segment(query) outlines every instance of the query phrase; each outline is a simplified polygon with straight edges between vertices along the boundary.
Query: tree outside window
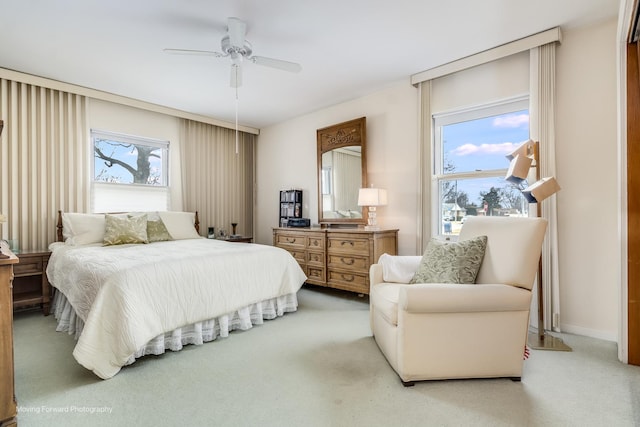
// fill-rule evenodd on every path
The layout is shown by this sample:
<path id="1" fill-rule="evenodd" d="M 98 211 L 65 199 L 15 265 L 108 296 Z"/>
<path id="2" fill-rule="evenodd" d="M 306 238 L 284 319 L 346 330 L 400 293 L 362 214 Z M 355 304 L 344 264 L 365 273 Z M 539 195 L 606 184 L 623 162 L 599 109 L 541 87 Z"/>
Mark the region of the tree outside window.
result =
<path id="1" fill-rule="evenodd" d="M 91 141 L 93 152 L 93 173 L 91 187 L 91 212 L 100 212 L 162 211 L 170 208 L 170 192 L 168 174 L 169 142 L 158 140 L 103 131 L 91 130 Z"/>
<path id="2" fill-rule="evenodd" d="M 121 184 L 132 184 L 158 186 L 167 186 L 166 162 L 168 147 L 168 142 L 150 140 L 123 135 L 92 132 L 94 159 L 94 182 Z"/>

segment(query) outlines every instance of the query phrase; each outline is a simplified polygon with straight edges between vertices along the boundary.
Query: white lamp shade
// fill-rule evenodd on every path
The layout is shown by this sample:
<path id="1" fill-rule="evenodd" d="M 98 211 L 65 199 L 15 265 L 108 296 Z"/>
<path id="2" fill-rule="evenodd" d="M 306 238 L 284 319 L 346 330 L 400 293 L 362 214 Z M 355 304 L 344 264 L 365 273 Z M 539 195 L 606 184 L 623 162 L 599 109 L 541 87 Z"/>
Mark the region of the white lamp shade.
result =
<path id="1" fill-rule="evenodd" d="M 538 203 L 550 196 L 554 194 L 561 189 L 554 177 L 546 177 L 536 182 L 522 191 L 523 195 L 529 203 Z"/>
<path id="2" fill-rule="evenodd" d="M 515 184 L 519 184 L 526 179 L 530 169 L 533 159 L 527 156 L 517 154 L 511 161 L 507 174 L 505 178 L 506 180 Z"/>
<path id="3" fill-rule="evenodd" d="M 516 148 L 513 152 L 512 152 L 505 156 L 509 160 L 513 160 L 516 156 L 521 155 L 519 156 L 525 157 L 533 154 L 533 146 L 537 143 L 529 139 Z"/>
<path id="4" fill-rule="evenodd" d="M 385 189 L 371 188 L 360 188 L 358 196 L 358 206 L 383 206 L 387 205 L 387 193 Z"/>

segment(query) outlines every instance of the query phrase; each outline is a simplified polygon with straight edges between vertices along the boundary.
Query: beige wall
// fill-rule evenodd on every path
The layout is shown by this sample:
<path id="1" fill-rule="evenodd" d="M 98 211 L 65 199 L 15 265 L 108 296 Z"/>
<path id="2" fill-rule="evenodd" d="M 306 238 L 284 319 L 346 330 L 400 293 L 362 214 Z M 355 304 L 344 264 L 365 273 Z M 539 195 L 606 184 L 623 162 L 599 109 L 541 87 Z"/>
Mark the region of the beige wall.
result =
<path id="1" fill-rule="evenodd" d="M 558 206 L 560 287 L 561 291 L 560 326 L 564 331 L 616 341 L 619 315 L 618 301 L 620 260 L 617 239 L 618 203 L 617 199 L 616 106 L 616 21 L 612 20 L 594 26 L 564 31 L 564 40 L 557 52 L 557 177 L 563 189 L 557 196 Z M 316 129 L 362 116 L 367 116 L 368 160 L 369 182 L 389 190 L 389 204 L 377 212 L 381 226 L 399 228 L 399 250 L 401 254 L 416 254 L 418 182 L 417 160 L 418 150 L 418 91 L 408 84 L 408 79 L 374 94 L 334 106 L 263 129 L 258 139 L 257 162 L 257 242 L 271 244 L 271 228 L 278 224 L 278 190 L 298 187 L 303 190 L 304 206 L 303 215 L 317 223 L 316 154 Z"/>
<path id="2" fill-rule="evenodd" d="M 616 39 L 617 21 L 612 20 L 601 24 L 565 32 L 562 45 L 557 49 L 557 110 L 556 133 L 557 155 L 557 178 L 563 189 L 558 193 L 558 217 L 561 315 L 560 323 L 562 330 L 616 341 L 619 317 L 618 296 L 620 288 L 619 271 L 620 265 L 618 237 L 619 205 L 617 194 L 618 171 L 617 150 Z"/>
<path id="3" fill-rule="evenodd" d="M 388 206 L 378 208 L 378 222 L 382 227 L 399 229 L 399 252 L 405 254 L 413 254 L 416 250 L 418 163 L 417 154 L 418 110 L 418 90 L 411 85 L 408 78 L 374 94 L 327 108 L 286 122 L 262 129 L 257 142 L 257 187 L 256 242 L 266 244 L 272 244 L 272 228 L 278 225 L 278 197 L 280 189 L 303 189 L 303 216 L 311 219 L 312 224 L 318 222 L 317 164 L 316 155 L 316 130 L 330 125 L 365 116 L 367 120 L 367 162 L 368 184 L 388 189 Z"/>

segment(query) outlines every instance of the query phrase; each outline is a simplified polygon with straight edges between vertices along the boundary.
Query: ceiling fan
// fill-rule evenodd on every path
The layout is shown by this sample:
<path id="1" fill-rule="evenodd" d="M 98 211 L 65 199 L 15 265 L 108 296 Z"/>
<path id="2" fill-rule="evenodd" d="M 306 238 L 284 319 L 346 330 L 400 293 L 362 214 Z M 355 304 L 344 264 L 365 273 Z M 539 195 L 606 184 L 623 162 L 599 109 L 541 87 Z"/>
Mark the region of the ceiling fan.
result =
<path id="1" fill-rule="evenodd" d="M 164 52 L 172 54 L 182 54 L 203 55 L 212 56 L 220 58 L 229 57 L 231 60 L 231 71 L 230 86 L 236 88 L 242 86 L 242 63 L 246 60 L 256 64 L 291 72 L 296 73 L 301 71 L 301 65 L 296 63 L 262 56 L 254 56 L 251 44 L 245 38 L 247 28 L 246 23 L 239 19 L 234 17 L 228 18 L 227 33 L 221 40 L 221 52 L 200 50 L 164 48 Z"/>

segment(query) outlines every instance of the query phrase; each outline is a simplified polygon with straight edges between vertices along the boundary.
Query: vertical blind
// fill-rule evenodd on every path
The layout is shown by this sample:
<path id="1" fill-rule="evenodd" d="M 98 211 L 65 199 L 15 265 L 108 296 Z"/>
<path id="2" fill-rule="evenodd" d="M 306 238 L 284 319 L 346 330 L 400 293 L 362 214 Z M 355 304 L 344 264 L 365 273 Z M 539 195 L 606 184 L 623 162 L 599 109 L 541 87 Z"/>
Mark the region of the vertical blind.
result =
<path id="1" fill-rule="evenodd" d="M 1 235 L 3 239 L 17 240 L 20 250 L 34 250 L 45 249 L 49 243 L 55 240 L 57 210 L 86 212 L 88 207 L 90 162 L 86 132 L 86 98 L 82 96 L 0 78 L 0 117 L 5 121 L 0 143 L 0 211 L 8 217 L 7 223 L 2 224 Z"/>
<path id="2" fill-rule="evenodd" d="M 236 138 L 234 130 L 185 119 L 181 119 L 180 132 L 180 150 L 183 190 L 182 188 L 184 210 L 199 212 L 201 234 L 206 235 L 208 227 L 214 227 L 217 234 L 222 229 L 231 235 L 232 229 L 231 223 L 237 223 L 237 234 L 252 236 L 253 232 L 255 157 L 255 135 L 240 132 L 236 151 Z"/>

